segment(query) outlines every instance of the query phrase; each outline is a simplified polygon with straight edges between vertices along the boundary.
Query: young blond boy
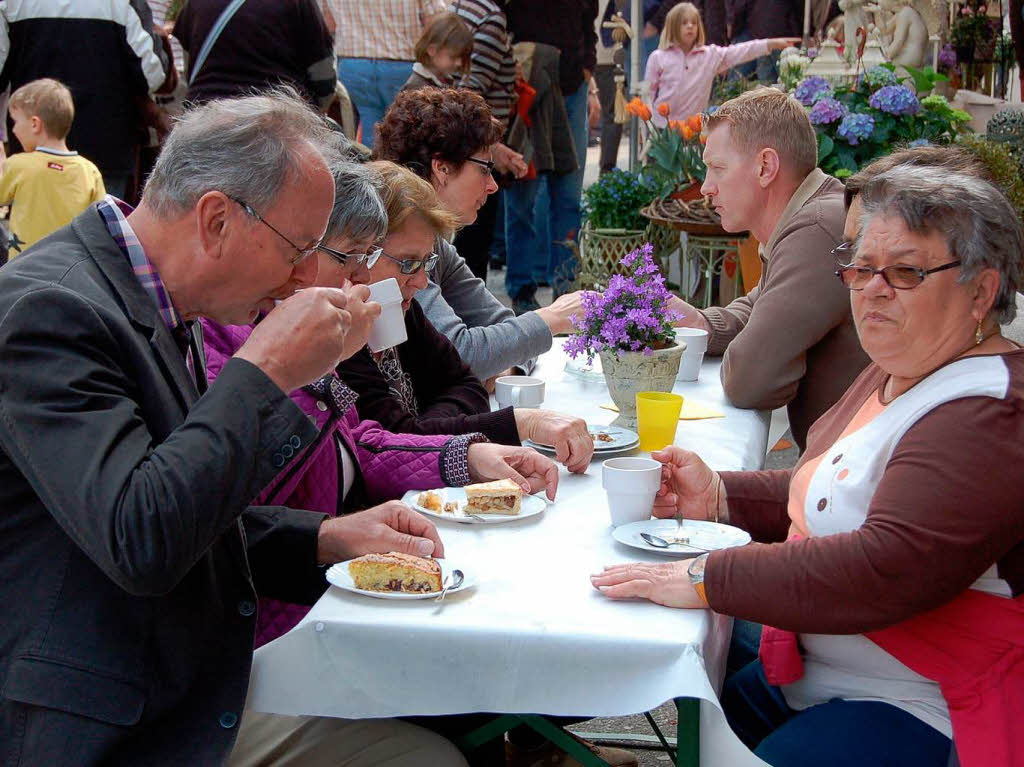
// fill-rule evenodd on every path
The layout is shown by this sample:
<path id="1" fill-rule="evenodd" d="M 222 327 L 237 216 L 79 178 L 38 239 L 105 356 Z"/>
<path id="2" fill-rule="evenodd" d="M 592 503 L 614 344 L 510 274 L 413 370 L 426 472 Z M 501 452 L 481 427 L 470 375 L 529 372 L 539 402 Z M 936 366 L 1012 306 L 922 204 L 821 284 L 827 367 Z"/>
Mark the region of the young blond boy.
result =
<path id="1" fill-rule="evenodd" d="M 33 243 L 67 224 L 90 205 L 105 196 L 105 189 L 99 169 L 90 161 L 68 149 L 65 141 L 74 117 L 74 105 L 70 91 L 58 81 L 47 78 L 29 82 L 12 93 L 9 102 L 9 112 L 13 122 L 13 132 L 24 148 L 23 153 L 13 155 L 4 162 L 0 182 L 0 205 L 11 205 L 9 257 L 13 259 Z"/>

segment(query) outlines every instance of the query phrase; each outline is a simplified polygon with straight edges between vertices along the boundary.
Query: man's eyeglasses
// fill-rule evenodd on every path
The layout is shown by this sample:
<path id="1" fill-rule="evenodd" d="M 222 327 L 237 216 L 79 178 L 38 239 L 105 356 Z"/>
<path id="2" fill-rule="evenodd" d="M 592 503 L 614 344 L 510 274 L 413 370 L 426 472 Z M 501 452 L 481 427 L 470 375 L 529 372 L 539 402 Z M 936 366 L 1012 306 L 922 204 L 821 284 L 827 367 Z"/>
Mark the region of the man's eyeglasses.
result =
<path id="1" fill-rule="evenodd" d="M 415 274 L 422 269 L 429 271 L 435 266 L 439 258 L 438 254 L 430 253 L 426 259 L 397 259 L 382 251 L 379 255 L 395 263 L 399 264 L 400 272 L 405 275 L 410 275 Z"/>
<path id="2" fill-rule="evenodd" d="M 354 260 L 356 265 L 365 264 L 367 269 L 373 268 L 383 252 L 380 247 L 372 247 L 365 253 L 360 254 L 356 253 L 344 253 L 321 244 L 317 248 L 326 254 L 343 266 L 346 266 L 350 260 Z"/>
<path id="3" fill-rule="evenodd" d="M 848 289 L 857 291 L 865 289 L 876 274 L 881 274 L 887 285 L 895 289 L 913 289 L 920 285 L 927 275 L 947 270 L 960 265 L 961 260 L 955 260 L 928 270 L 908 265 L 892 265 L 877 269 L 849 264 L 842 265 L 834 272 Z M 838 257 L 851 255 L 852 246 L 847 243 L 833 250 L 832 254 Z"/>
<path id="4" fill-rule="evenodd" d="M 298 265 L 314 253 L 321 247 L 322 239 L 317 241 L 315 244 L 302 248 L 296 245 L 286 236 L 268 222 L 250 205 L 244 201 L 229 195 L 225 195 L 230 199 L 241 207 L 248 214 L 263 224 L 280 237 L 290 246 L 296 251 L 296 255 L 290 259 L 290 263 L 294 266 Z"/>
<path id="5" fill-rule="evenodd" d="M 485 160 L 473 157 L 468 157 L 467 161 L 486 169 L 486 174 L 490 175 L 493 173 L 495 166 L 493 160 Z"/>

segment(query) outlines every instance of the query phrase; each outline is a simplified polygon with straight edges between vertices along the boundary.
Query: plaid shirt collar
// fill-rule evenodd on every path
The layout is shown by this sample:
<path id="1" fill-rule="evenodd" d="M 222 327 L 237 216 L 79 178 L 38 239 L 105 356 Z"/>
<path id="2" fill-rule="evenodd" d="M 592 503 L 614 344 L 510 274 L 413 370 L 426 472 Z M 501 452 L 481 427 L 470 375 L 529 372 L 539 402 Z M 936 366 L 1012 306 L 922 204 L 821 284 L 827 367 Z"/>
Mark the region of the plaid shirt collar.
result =
<path id="1" fill-rule="evenodd" d="M 184 337 L 187 345 L 188 327 L 177 312 L 169 295 L 155 267 L 148 259 L 138 239 L 127 220 L 126 216 L 134 210 L 130 205 L 108 194 L 97 206 L 111 236 L 128 259 L 139 282 L 145 291 L 154 301 L 165 324 L 179 344 Z"/>

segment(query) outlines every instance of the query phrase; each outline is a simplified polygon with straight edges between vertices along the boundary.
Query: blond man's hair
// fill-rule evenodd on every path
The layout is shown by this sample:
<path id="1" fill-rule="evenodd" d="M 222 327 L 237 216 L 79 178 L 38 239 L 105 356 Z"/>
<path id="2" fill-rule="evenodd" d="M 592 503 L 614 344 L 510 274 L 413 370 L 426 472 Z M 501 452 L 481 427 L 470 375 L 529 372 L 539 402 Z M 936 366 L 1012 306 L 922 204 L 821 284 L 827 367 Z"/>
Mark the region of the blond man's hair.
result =
<path id="1" fill-rule="evenodd" d="M 677 46 L 682 47 L 682 27 L 684 22 L 691 19 L 696 21 L 698 26 L 698 33 L 692 47 L 696 48 L 706 44 L 706 35 L 700 12 L 696 6 L 689 2 L 683 2 L 673 7 L 667 14 L 660 38 L 659 49 L 665 50 Z"/>
<path id="2" fill-rule="evenodd" d="M 781 166 L 797 178 L 803 178 L 817 166 L 817 137 L 805 109 L 794 97 L 773 88 L 758 87 L 726 102 L 706 118 L 706 130 L 710 131 L 720 124 L 730 124 L 732 141 L 739 150 L 751 155 L 765 148 L 772 148 L 778 153 Z"/>
<path id="3" fill-rule="evenodd" d="M 375 170 L 380 174 L 383 181 L 381 196 L 387 214 L 389 235 L 402 228 L 409 217 L 414 214 L 420 216 L 438 236 L 449 237 L 458 227 L 458 217 L 443 205 L 432 185 L 406 168 L 389 161 L 380 160 L 369 163 L 369 167 Z"/>
<path id="4" fill-rule="evenodd" d="M 54 138 L 63 140 L 69 133 L 74 117 L 74 104 L 70 90 L 63 83 L 51 78 L 44 78 L 29 82 L 15 90 L 11 95 L 9 101 L 9 108 L 17 109 L 29 117 L 35 116 L 39 118 L 47 134 Z"/>

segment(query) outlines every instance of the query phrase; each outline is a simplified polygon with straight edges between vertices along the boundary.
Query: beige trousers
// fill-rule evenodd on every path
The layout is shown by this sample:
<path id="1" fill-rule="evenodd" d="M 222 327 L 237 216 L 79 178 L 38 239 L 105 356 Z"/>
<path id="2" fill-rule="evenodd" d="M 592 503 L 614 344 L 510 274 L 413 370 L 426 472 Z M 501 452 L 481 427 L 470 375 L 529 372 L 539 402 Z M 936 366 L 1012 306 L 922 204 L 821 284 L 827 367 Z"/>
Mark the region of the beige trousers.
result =
<path id="1" fill-rule="evenodd" d="M 242 718 L 237 741 L 227 761 L 227 767 L 254 767 L 263 765 L 308 767 L 467 767 L 467 763 L 454 745 L 443 737 L 426 729 L 395 719 L 350 720 L 319 717 L 297 717 L 266 714 L 246 710 Z"/>

